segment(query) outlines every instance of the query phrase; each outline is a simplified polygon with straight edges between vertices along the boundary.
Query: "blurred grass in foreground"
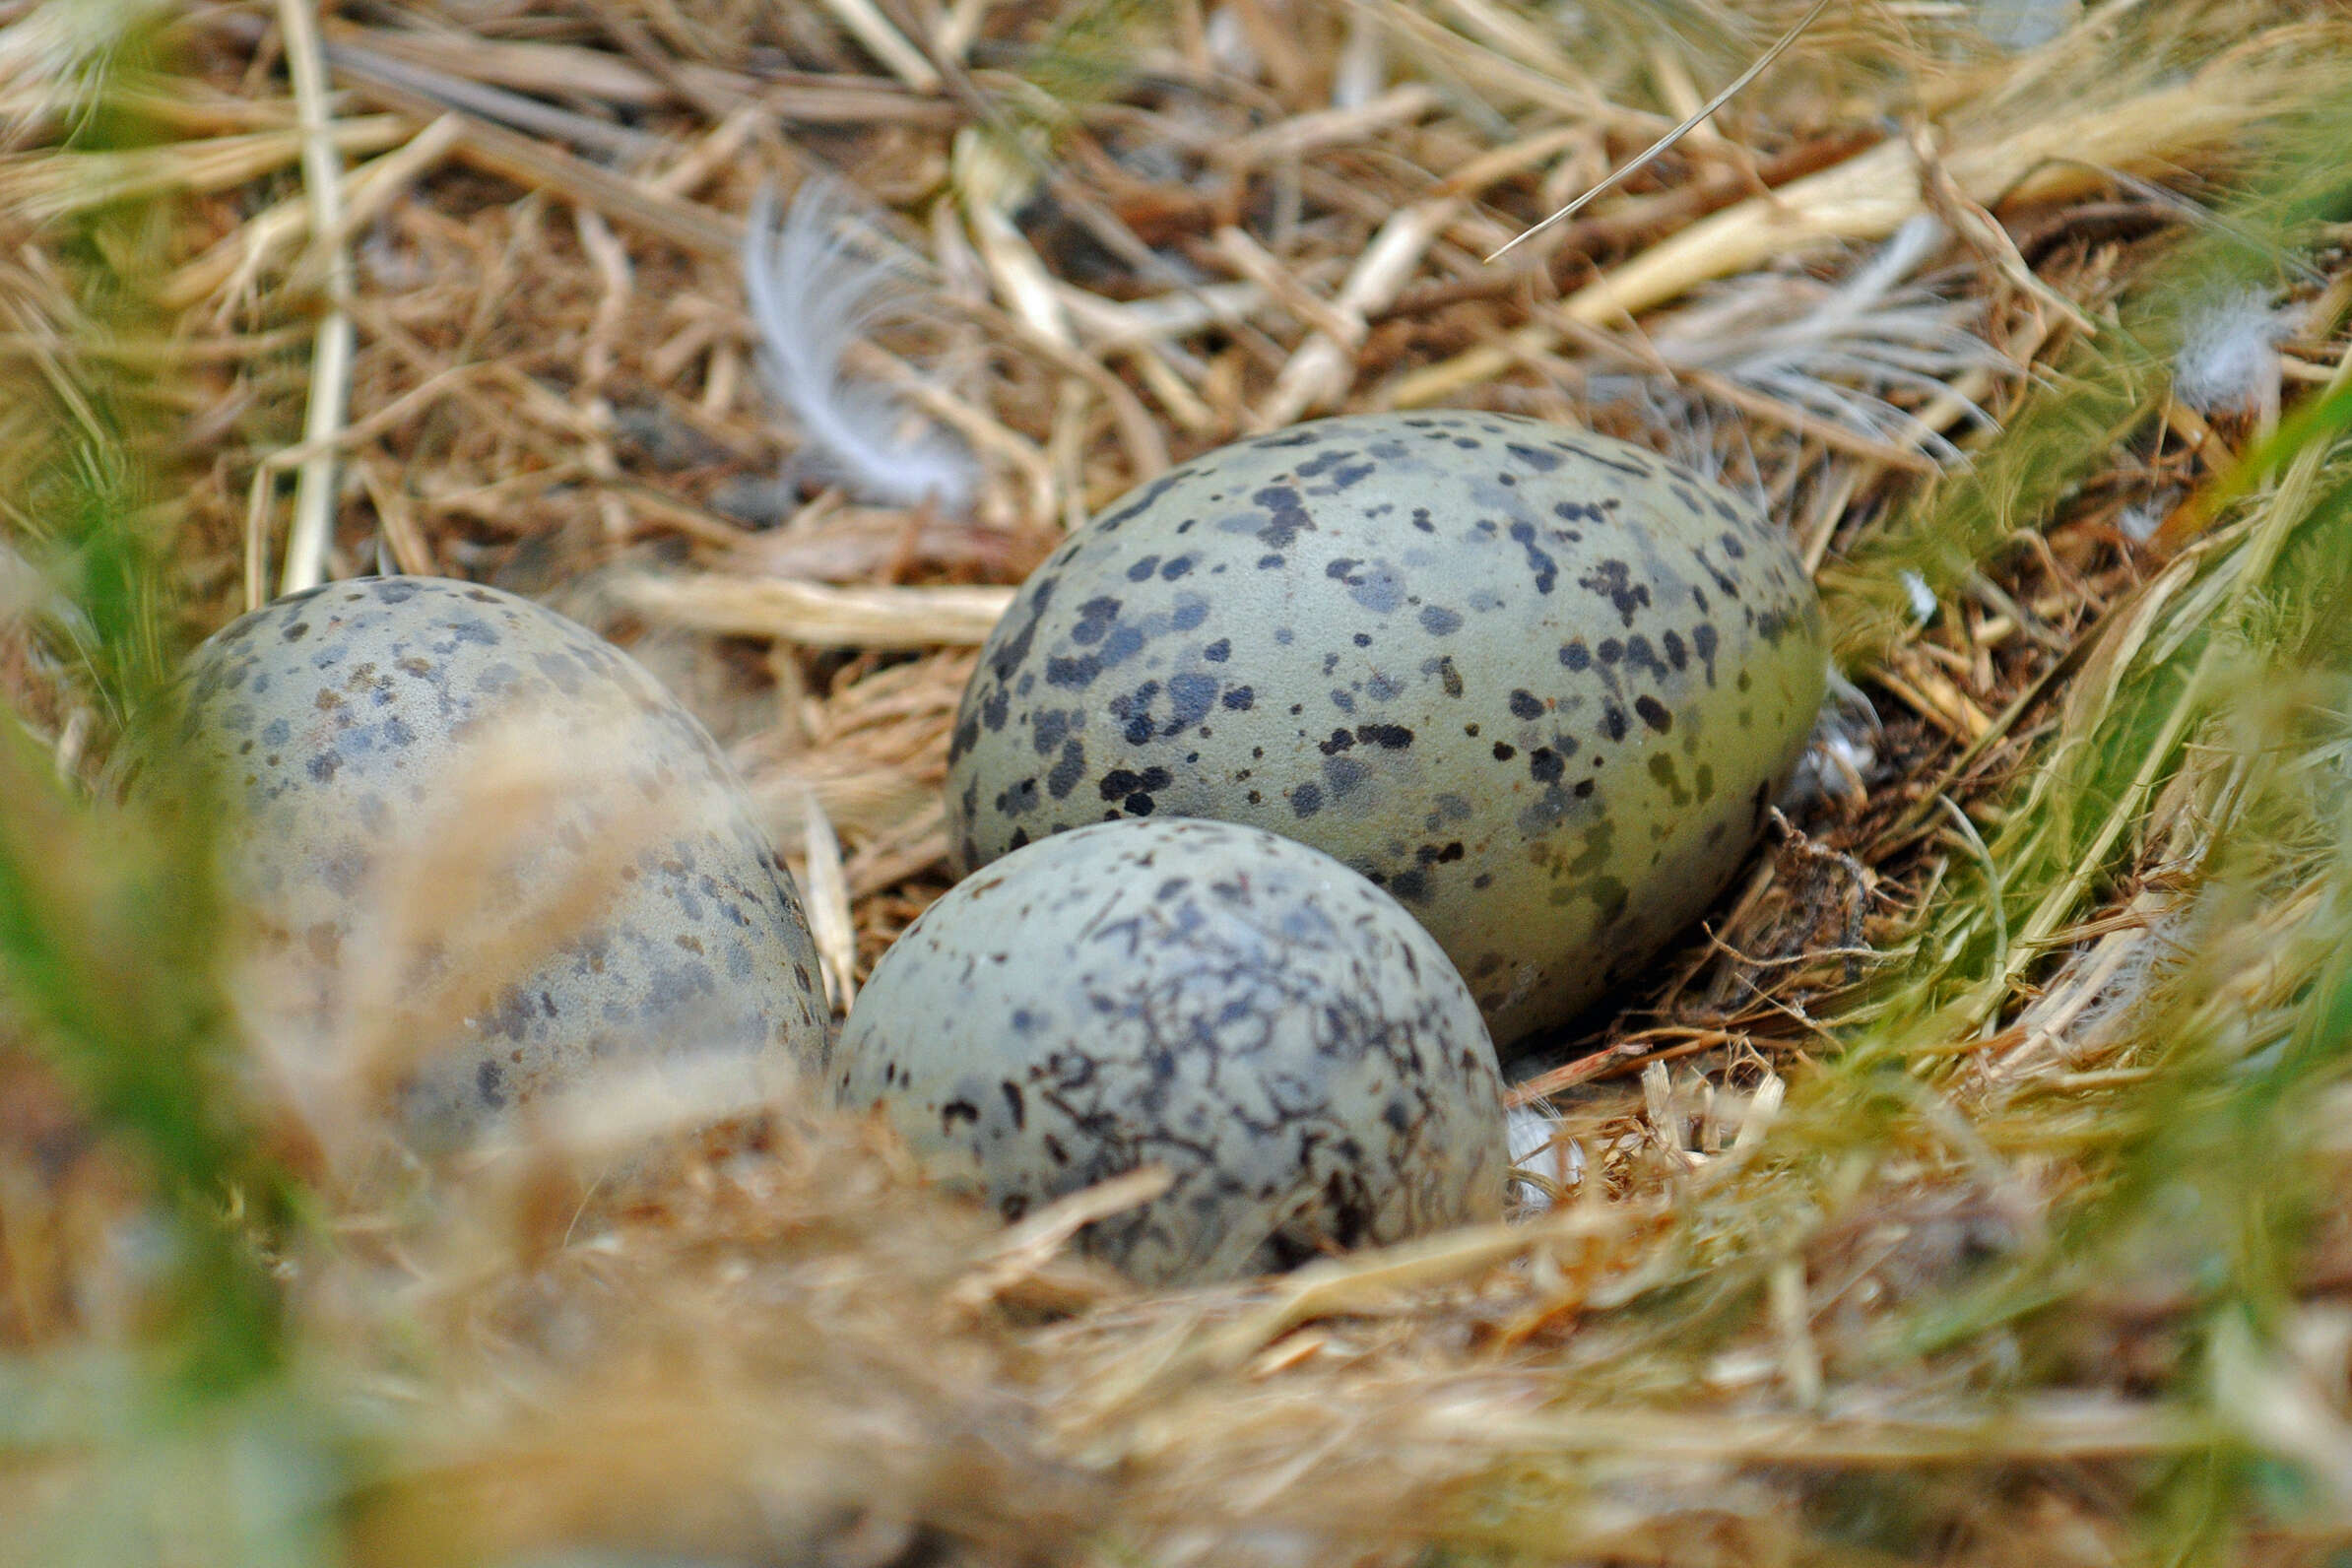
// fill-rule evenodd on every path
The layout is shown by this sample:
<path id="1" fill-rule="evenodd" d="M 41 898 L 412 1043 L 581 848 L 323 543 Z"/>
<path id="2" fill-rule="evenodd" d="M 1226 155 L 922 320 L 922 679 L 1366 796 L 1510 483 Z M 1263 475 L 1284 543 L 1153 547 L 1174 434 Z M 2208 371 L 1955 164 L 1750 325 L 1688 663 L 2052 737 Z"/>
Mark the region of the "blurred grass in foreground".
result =
<path id="1" fill-rule="evenodd" d="M 8 448 L 0 457 L 11 545 L 49 587 L 31 611 L 35 634 L 59 654 L 68 699 L 96 717 L 83 749 L 85 769 L 121 773 L 136 756 L 149 784 L 126 803 L 86 792 L 13 715 L 0 735 L 0 1026 L 23 1031 L 78 1094 L 98 1129 L 131 1150 L 153 1178 L 158 1321 L 142 1345 L 169 1375 L 155 1397 L 230 1395 L 277 1365 L 281 1317 L 278 1291 L 253 1244 L 284 1211 L 282 1180 L 258 1151 L 236 1083 L 223 936 L 204 781 L 180 777 L 169 740 L 180 636 L 168 541 L 154 503 L 173 480 L 173 443 L 136 382 L 101 356 L 52 360 L 46 380 L 13 394 Z M 65 282 L 74 318 L 122 338 L 156 330 L 139 291 L 168 235 L 169 208 L 138 202 L 94 212 L 61 246 L 78 264 Z M 85 17 L 92 56 L 56 64 L 72 93 L 74 146 L 104 149 L 148 145 L 147 127 L 110 106 L 109 84 L 144 78 L 154 59 L 147 20 L 136 10 Z M 109 38 L 100 28 L 109 19 L 130 29 Z M 186 806 L 170 812 L 153 804 L 169 795 Z"/>

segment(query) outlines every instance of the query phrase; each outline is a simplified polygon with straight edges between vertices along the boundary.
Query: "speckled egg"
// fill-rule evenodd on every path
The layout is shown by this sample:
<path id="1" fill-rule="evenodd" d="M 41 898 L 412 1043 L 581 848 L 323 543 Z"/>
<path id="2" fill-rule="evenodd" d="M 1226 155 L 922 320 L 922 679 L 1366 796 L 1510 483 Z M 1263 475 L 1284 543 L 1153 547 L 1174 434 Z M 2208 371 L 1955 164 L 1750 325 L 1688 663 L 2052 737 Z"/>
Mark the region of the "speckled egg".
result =
<path id="1" fill-rule="evenodd" d="M 1010 1220 L 1053 1199 L 1150 1163 L 1168 1167 L 1174 1186 L 1155 1202 L 1088 1227 L 1081 1244 L 1149 1284 L 1204 1280 L 1287 1267 L 1329 1248 L 1398 1241 L 1447 1225 L 1499 1216 L 1507 1164 L 1497 1067 L 1478 1010 L 1441 949 L 1395 901 L 1323 853 L 1259 829 L 1200 819 L 1100 824 L 1032 844 L 949 890 L 887 950 L 850 1015 L 833 1066 L 841 1103 L 856 1110 L 879 1104 L 937 1179 L 980 1195 Z"/>
<path id="2" fill-rule="evenodd" d="M 745 807 L 739 786 L 705 730 L 634 660 L 583 627 L 525 599 L 482 586 L 430 577 L 353 579 L 282 600 L 231 623 L 199 647 L 189 662 L 184 738 L 241 811 L 224 838 L 229 874 L 260 970 L 272 977 L 265 1026 L 330 1041 L 383 954 L 386 911 L 403 899 L 494 946 L 511 941 L 502 924 L 538 916 L 555 921 L 551 943 L 515 942 L 509 982 L 473 952 L 440 951 L 435 925 L 383 1004 L 431 1010 L 435 989 L 462 988 L 483 1006 L 442 1010 L 451 1037 L 417 1040 L 394 1093 L 410 1136 L 436 1147 L 469 1143 L 539 1096 L 627 1078 L 642 1086 L 676 1074 L 724 1078 L 745 1093 L 822 1067 L 830 1024 L 812 941 L 793 885 Z M 496 812 L 493 853 L 422 890 L 404 873 Z M 532 764 L 539 787 L 504 806 L 479 783 L 503 747 Z M 604 889 L 607 902 L 567 907 L 566 886 Z"/>
<path id="3" fill-rule="evenodd" d="M 1198 817 L 1257 824 L 1325 849 L 1404 902 L 1454 957 L 1502 1044 L 1564 1020 L 1641 965 L 1731 878 L 1800 752 L 1823 694 L 1826 659 L 1819 602 L 1783 533 L 1718 486 L 1646 450 L 1571 427 L 1480 412 L 1334 418 L 1221 448 L 1167 472 L 1075 534 L 1031 576 L 982 652 L 951 740 L 948 812 L 957 855 L 970 868 L 1064 829 L 1119 817 Z"/>

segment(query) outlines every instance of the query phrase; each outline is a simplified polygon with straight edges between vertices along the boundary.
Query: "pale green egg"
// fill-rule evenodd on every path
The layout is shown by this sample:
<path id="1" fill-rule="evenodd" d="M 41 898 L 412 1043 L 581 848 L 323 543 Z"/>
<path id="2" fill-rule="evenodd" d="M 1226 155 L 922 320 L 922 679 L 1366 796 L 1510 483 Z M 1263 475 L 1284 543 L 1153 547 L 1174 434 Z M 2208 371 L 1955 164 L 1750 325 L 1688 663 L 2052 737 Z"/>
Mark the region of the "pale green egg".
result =
<path id="1" fill-rule="evenodd" d="M 1500 1216 L 1507 1160 L 1495 1055 L 1475 1004 L 1436 943 L 1392 899 L 1321 852 L 1254 827 L 1174 818 L 1098 824 L 1032 844 L 956 885 L 901 936 L 880 962 L 844 1029 L 832 1076 L 845 1108 L 881 1107 L 936 1180 L 978 1196 L 1009 1220 L 1122 1173 L 1157 1164 L 1173 1183 L 1163 1197 L 1091 1224 L 1080 1244 L 1150 1284 L 1198 1281 L 1287 1267 L 1334 1248 L 1398 1242 L 1442 1227 Z"/>
<path id="2" fill-rule="evenodd" d="M 392 1095 L 408 1134 L 431 1146 L 468 1143 L 548 1094 L 669 1080 L 689 1097 L 707 1088 L 755 1097 L 822 1066 L 830 1019 L 803 908 L 710 736 L 628 655 L 567 619 L 509 593 L 441 578 L 386 577 L 345 581 L 273 603 L 218 631 L 189 660 L 184 741 L 218 778 L 233 815 L 223 835 L 228 878 L 259 985 L 254 1024 L 277 1048 L 332 1054 L 377 1022 L 353 1009 L 414 1013 L 425 1037 L 398 1039 Z M 500 824 L 478 863 L 440 867 L 437 884 L 418 886 L 423 867 L 485 813 Z M 498 795 L 480 773 L 504 764 L 536 781 L 518 800 Z M 515 968 L 484 975 L 469 940 L 510 955 Z M 397 929 L 402 908 L 450 931 Z M 572 883 L 604 893 L 592 908 L 571 907 Z M 433 999 L 474 999 L 453 1018 Z M 546 942 L 515 924 L 548 922 Z"/>

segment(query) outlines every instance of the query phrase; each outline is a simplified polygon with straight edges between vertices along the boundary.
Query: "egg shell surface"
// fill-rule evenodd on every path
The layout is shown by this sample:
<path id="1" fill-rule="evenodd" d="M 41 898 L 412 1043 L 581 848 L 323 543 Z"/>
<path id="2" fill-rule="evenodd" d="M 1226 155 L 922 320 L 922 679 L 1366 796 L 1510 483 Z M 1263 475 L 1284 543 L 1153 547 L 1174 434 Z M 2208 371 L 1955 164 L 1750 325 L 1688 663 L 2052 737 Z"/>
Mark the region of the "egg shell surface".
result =
<path id="1" fill-rule="evenodd" d="M 1396 1242 L 1448 1225 L 1499 1217 L 1507 1159 L 1495 1055 L 1475 1005 L 1438 946 L 1395 901 L 1324 854 L 1260 829 L 1200 819 L 1103 823 L 1034 843 L 949 889 L 883 954 L 845 1026 L 832 1071 L 843 1106 L 881 1107 L 937 1180 L 980 1195 L 1010 1221 L 1052 1200 L 1149 1163 L 1167 1166 L 1174 1184 L 1159 1200 L 1088 1226 L 1080 1244 L 1150 1285 L 1216 1279 L 1291 1266 L 1330 1247 Z"/>
<path id="2" fill-rule="evenodd" d="M 278 601 L 224 627 L 190 656 L 183 739 L 237 808 L 223 849 L 251 948 L 274 982 L 263 1002 L 273 1026 L 326 1039 L 346 1028 L 357 967 L 378 960 L 384 911 L 404 893 L 401 874 L 496 798 L 469 796 L 468 770 L 492 766 L 502 742 L 527 750 L 554 787 L 529 794 L 498 833 L 509 850 L 426 892 L 456 931 L 488 933 L 559 905 L 569 879 L 604 877 L 611 898 L 560 927 L 552 945 L 522 942 L 518 972 L 445 1040 L 417 1041 L 417 1067 L 394 1090 L 409 1134 L 426 1146 L 467 1143 L 541 1095 L 638 1071 L 733 1072 L 751 1093 L 822 1069 L 831 1021 L 798 892 L 749 812 L 733 774 L 704 728 L 630 656 L 573 621 L 525 599 L 487 587 L 432 577 L 349 580 Z M 465 953 L 439 953 L 428 941 L 395 1002 L 469 980 Z"/>
<path id="3" fill-rule="evenodd" d="M 1692 471 L 1629 444 L 1559 425 L 1488 413 L 1434 412 L 1333 418 L 1233 444 L 1169 470 L 1078 531 L 1032 574 L 984 647 L 951 739 L 947 804 L 952 844 L 966 869 L 1080 824 L 1125 817 L 1205 817 L 1266 827 L 1326 850 L 1404 902 L 1455 959 L 1502 1045 L 1565 1020 L 1637 968 L 1724 889 L 1801 751 L 1823 695 L 1827 656 L 1819 601 L 1786 538 L 1756 511 Z"/>

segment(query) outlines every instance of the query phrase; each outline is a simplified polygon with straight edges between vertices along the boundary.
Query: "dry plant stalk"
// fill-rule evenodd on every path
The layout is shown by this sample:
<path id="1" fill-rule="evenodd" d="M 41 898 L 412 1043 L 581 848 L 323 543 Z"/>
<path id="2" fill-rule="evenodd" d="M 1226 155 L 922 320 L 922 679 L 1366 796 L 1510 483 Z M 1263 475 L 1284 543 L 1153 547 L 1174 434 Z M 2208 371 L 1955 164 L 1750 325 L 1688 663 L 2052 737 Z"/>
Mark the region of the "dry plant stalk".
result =
<path id="1" fill-rule="evenodd" d="M 747 581 L 728 577 L 707 576 L 691 578 L 626 578 L 613 585 L 616 596 L 631 608 L 660 621 L 708 632 L 775 638 L 819 647 L 902 649 L 982 642 L 1012 600 L 1011 589 L 933 587 L 849 589 L 777 579 Z"/>

